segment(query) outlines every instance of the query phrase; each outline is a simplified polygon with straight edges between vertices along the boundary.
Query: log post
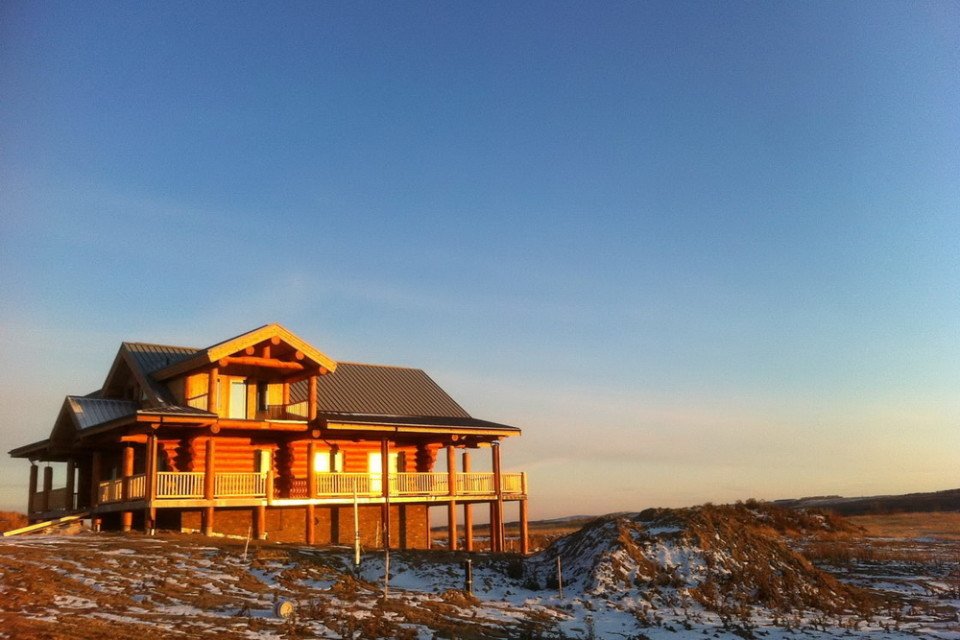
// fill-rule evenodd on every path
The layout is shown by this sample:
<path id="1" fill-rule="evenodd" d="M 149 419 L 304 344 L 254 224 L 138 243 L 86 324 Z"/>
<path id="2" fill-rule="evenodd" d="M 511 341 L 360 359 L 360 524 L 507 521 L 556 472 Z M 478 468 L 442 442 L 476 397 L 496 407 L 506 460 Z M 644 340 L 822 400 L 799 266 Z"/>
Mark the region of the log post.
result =
<path id="1" fill-rule="evenodd" d="M 254 512 L 254 536 L 260 540 L 265 540 L 267 536 L 266 527 L 266 508 L 264 504 L 260 504 L 255 507 Z"/>
<path id="2" fill-rule="evenodd" d="M 456 551 L 458 547 L 458 533 L 456 509 L 457 505 L 455 498 L 457 494 L 456 489 L 456 451 L 452 444 L 446 447 L 447 453 L 448 487 L 448 492 L 451 498 L 447 506 L 448 516 L 448 547 L 450 551 Z"/>
<path id="3" fill-rule="evenodd" d="M 317 417 L 317 410 L 318 402 L 317 398 L 318 380 L 318 375 L 313 375 L 309 377 L 308 388 L 308 420 L 311 422 L 315 421 Z"/>
<path id="4" fill-rule="evenodd" d="M 464 549 L 468 552 L 474 551 L 473 538 L 473 526 L 472 505 L 466 501 L 463 505 L 463 514 L 464 522 L 463 526 L 464 532 Z M 471 470 L 470 457 L 469 452 L 465 451 L 462 454 L 462 468 L 464 474 L 469 474 Z"/>
<path id="5" fill-rule="evenodd" d="M 67 461 L 66 482 L 66 486 L 65 490 L 66 496 L 66 502 L 65 506 L 67 511 L 72 511 L 76 509 L 75 494 L 75 488 L 76 464 L 73 458 L 71 458 Z"/>
<path id="6" fill-rule="evenodd" d="M 43 490 L 41 508 L 43 512 L 49 511 L 50 505 L 50 499 L 52 490 L 53 470 L 51 466 L 45 466 L 43 474 Z"/>
<path id="7" fill-rule="evenodd" d="M 425 522 L 424 522 L 426 534 L 426 540 L 425 549 L 430 550 L 432 547 L 432 533 L 430 515 L 430 506 L 431 505 L 427 504 L 424 509 L 425 513 Z"/>
<path id="8" fill-rule="evenodd" d="M 35 510 L 34 502 L 38 484 L 38 477 L 39 467 L 35 464 L 31 463 L 29 474 L 28 496 L 27 509 L 28 515 L 32 514 Z"/>
<path id="9" fill-rule="evenodd" d="M 212 413 L 218 413 L 218 391 L 217 384 L 219 372 L 219 368 L 215 366 L 211 368 L 208 374 L 208 387 L 207 410 Z"/>
<path id="10" fill-rule="evenodd" d="M 94 451 L 91 456 L 90 485 L 90 496 L 89 505 L 92 511 L 96 510 L 99 504 L 99 488 L 101 476 L 101 453 L 98 451 Z M 98 514 L 92 517 L 91 525 L 94 531 L 100 531 L 101 519 Z"/>
<path id="11" fill-rule="evenodd" d="M 495 553 L 498 551 L 497 546 L 497 537 L 495 533 L 499 528 L 497 521 L 497 504 L 494 500 L 489 503 L 489 528 L 490 552 Z"/>
<path id="12" fill-rule="evenodd" d="M 215 466 L 216 462 L 215 443 L 215 438 L 211 436 L 206 440 L 204 479 L 204 498 L 210 503 L 204 508 L 203 527 L 203 533 L 206 535 L 212 535 L 214 524 L 214 508 L 212 503 L 214 499 L 215 483 Z"/>
<path id="13" fill-rule="evenodd" d="M 525 556 L 529 553 L 528 528 L 527 500 L 524 498 L 519 501 L 520 539 L 520 553 Z"/>
<path id="14" fill-rule="evenodd" d="M 144 528 L 146 533 L 151 533 L 156 527 L 156 508 L 155 503 L 157 487 L 157 473 L 158 469 L 157 454 L 158 440 L 156 435 L 152 433 L 147 437 L 146 451 L 145 474 L 144 499 L 147 505 L 144 514 Z"/>
<path id="15" fill-rule="evenodd" d="M 307 497 L 312 500 L 317 497 L 317 476 L 316 459 L 317 449 L 316 442 L 312 440 L 307 443 Z"/>
<path id="16" fill-rule="evenodd" d="M 131 476 L 133 475 L 134 463 L 134 451 L 133 446 L 128 444 L 124 446 L 122 451 L 121 482 L 121 490 L 122 500 L 125 504 L 131 500 Z M 123 532 L 128 532 L 132 529 L 133 512 L 126 508 L 121 514 L 121 527 Z"/>
<path id="17" fill-rule="evenodd" d="M 502 552 L 504 548 L 503 513 L 502 484 L 501 469 L 500 443 L 495 440 L 492 444 L 494 483 L 496 498 L 497 528 L 495 532 L 491 530 L 492 538 L 497 539 L 497 551 Z"/>

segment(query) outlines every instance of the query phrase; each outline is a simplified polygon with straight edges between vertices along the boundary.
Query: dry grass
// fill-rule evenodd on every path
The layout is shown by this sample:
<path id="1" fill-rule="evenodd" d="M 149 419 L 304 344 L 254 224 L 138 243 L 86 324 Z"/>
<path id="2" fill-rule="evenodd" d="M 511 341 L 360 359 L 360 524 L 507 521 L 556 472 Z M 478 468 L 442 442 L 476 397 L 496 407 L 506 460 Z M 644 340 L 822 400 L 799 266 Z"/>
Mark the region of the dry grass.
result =
<path id="1" fill-rule="evenodd" d="M 927 512 L 923 513 L 902 513 L 879 515 L 851 516 L 846 519 L 856 526 L 862 527 L 867 535 L 873 537 L 904 538 L 918 538 L 922 537 L 937 538 L 945 540 L 960 540 L 960 512 Z"/>
<path id="2" fill-rule="evenodd" d="M 27 526 L 28 522 L 27 516 L 21 513 L 5 511 L 0 511 L 0 533 L 16 529 Z"/>

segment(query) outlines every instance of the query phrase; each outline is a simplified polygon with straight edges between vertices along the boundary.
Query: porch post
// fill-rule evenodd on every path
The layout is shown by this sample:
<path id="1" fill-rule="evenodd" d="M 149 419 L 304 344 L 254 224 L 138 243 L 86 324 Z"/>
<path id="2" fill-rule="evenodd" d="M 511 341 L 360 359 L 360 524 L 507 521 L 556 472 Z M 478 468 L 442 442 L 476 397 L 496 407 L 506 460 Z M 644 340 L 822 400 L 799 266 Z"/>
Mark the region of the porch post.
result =
<path id="1" fill-rule="evenodd" d="M 494 485 L 496 497 L 497 527 L 495 534 L 497 541 L 497 550 L 500 552 L 504 551 L 503 509 L 501 468 L 500 447 L 499 441 L 492 442 Z"/>
<path id="2" fill-rule="evenodd" d="M 68 511 L 73 511 L 75 508 L 75 487 L 76 465 L 74 459 L 70 458 L 67 462 L 66 481 L 66 486 L 65 490 L 66 496 L 66 502 L 65 506 Z"/>
<path id="3" fill-rule="evenodd" d="M 309 377 L 308 388 L 308 420 L 311 422 L 315 421 L 317 416 L 317 387 L 318 375 L 313 375 Z"/>
<path id="4" fill-rule="evenodd" d="M 426 543 L 425 548 L 429 551 L 432 547 L 432 535 L 430 515 L 430 506 L 428 503 L 425 507 L 425 519 Z"/>
<path id="5" fill-rule="evenodd" d="M 519 501 L 520 539 L 520 553 L 525 556 L 529 553 L 528 530 L 527 500 L 524 498 Z"/>
<path id="6" fill-rule="evenodd" d="M 35 511 L 34 499 L 37 491 L 38 481 L 38 475 L 39 467 L 31 461 L 29 475 L 28 496 L 27 507 L 28 516 Z"/>
<path id="7" fill-rule="evenodd" d="M 307 496 L 310 500 L 317 498 L 316 457 L 317 449 L 315 441 L 311 440 L 307 446 Z"/>
<path id="8" fill-rule="evenodd" d="M 218 396 L 217 381 L 219 373 L 219 367 L 212 367 L 209 372 L 208 377 L 208 387 L 207 410 L 212 413 L 218 413 Z"/>
<path id="9" fill-rule="evenodd" d="M 266 513 L 265 515 L 266 508 L 264 504 L 259 504 L 254 509 L 254 537 L 257 539 L 262 540 L 266 539 Z"/>
<path id="10" fill-rule="evenodd" d="M 499 528 L 497 521 L 497 515 L 496 502 L 492 500 L 489 504 L 489 524 L 490 550 L 493 554 L 498 551 L 497 546 L 497 537 L 495 533 Z"/>
<path id="11" fill-rule="evenodd" d="M 381 487 L 384 500 L 382 512 L 383 534 L 383 542 L 385 550 L 390 548 L 391 529 L 390 514 L 390 485 L 389 442 L 385 437 L 381 441 Z"/>
<path id="12" fill-rule="evenodd" d="M 49 511 L 50 505 L 50 498 L 52 490 L 52 481 L 53 471 L 52 467 L 48 466 L 44 468 L 43 479 L 43 489 L 41 511 L 45 512 Z"/>
<path id="13" fill-rule="evenodd" d="M 472 504 L 465 502 L 463 505 L 463 512 L 464 522 L 463 526 L 464 532 L 464 547 L 466 551 L 471 552 L 474 550 L 473 541 L 473 529 Z M 468 450 L 462 453 L 462 468 L 464 474 L 469 474 L 471 470 L 470 457 Z"/>
<path id="14" fill-rule="evenodd" d="M 121 482 L 122 500 L 125 504 L 131 500 L 131 481 L 130 477 L 133 473 L 134 463 L 134 451 L 133 446 L 128 444 L 122 450 Z M 129 532 L 132 527 L 133 512 L 128 509 L 121 512 L 121 527 L 123 532 Z"/>
<path id="15" fill-rule="evenodd" d="M 94 451 L 91 456 L 90 488 L 90 499 L 89 504 L 91 511 L 95 511 L 99 504 L 99 488 L 101 476 L 101 453 L 98 451 Z M 101 519 L 98 515 L 94 515 L 91 522 L 92 528 L 96 531 L 100 530 Z"/>
<path id="16" fill-rule="evenodd" d="M 448 484 L 449 494 L 451 498 L 447 506 L 448 516 L 448 547 L 450 551 L 456 551 L 458 547 L 458 533 L 456 509 L 456 454 L 455 449 L 452 444 L 446 446 L 447 454 Z"/>
<path id="17" fill-rule="evenodd" d="M 215 438 L 211 435 L 206 442 L 205 457 L 204 480 L 204 498 L 208 503 L 204 510 L 203 523 L 203 533 L 206 535 L 212 535 L 214 524 L 214 508 L 212 503 L 214 498 L 215 482 Z"/>
<path id="18" fill-rule="evenodd" d="M 157 480 L 157 449 L 158 443 L 156 435 L 152 433 L 147 437 L 145 472 L 145 484 L 144 499 L 147 505 L 145 510 L 144 527 L 145 531 L 149 533 L 156 528 L 156 509 L 155 504 Z"/>

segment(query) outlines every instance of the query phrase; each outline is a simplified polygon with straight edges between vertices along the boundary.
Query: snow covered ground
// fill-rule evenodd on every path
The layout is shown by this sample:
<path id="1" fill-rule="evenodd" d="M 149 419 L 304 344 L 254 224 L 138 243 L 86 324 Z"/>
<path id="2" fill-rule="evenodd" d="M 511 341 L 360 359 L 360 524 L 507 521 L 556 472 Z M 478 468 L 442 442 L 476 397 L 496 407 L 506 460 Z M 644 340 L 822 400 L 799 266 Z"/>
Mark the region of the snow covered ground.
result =
<path id="1" fill-rule="evenodd" d="M 606 518 L 529 559 L 439 552 L 392 552 L 389 591 L 384 597 L 384 553 L 365 553 L 359 572 L 354 572 L 350 550 L 253 543 L 245 559 L 242 542 L 175 535 L 157 538 L 86 533 L 72 536 L 30 536 L 0 540 L 0 637 L 128 638 L 132 637 L 305 638 L 466 638 L 786 638 L 917 638 L 960 639 L 959 548 L 957 541 L 913 540 L 893 549 L 889 541 L 857 540 L 868 549 L 883 544 L 885 554 L 861 561 L 855 557 L 838 567 L 817 561 L 840 579 L 832 582 L 800 560 L 757 552 L 749 538 L 725 539 L 727 528 L 718 529 L 714 547 L 692 536 L 689 523 L 668 523 L 658 518 Z M 829 587 L 830 594 L 808 594 L 837 605 L 832 612 L 797 606 L 797 601 L 744 589 L 743 584 L 768 573 L 787 581 L 771 583 L 777 588 L 805 590 Z M 844 585 L 875 590 L 874 604 L 854 611 Z M 473 595 L 464 593 L 464 560 L 473 558 Z M 295 614 L 285 619 L 276 614 L 278 602 L 293 602 Z M 748 571 L 745 566 L 762 558 L 771 571 Z M 563 564 L 563 597 L 559 597 L 556 557 Z M 796 574 L 803 565 L 811 570 L 810 576 Z M 724 583 L 724 576 L 736 576 L 737 584 Z"/>

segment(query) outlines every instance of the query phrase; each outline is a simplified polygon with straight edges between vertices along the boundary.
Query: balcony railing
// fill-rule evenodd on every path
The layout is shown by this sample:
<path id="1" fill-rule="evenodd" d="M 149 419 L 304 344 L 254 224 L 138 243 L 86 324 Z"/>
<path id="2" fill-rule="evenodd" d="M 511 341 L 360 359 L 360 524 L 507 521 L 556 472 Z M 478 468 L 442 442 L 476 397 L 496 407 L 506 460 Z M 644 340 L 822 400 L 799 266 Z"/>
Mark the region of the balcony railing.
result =
<path id="1" fill-rule="evenodd" d="M 315 493 L 318 498 L 380 497 L 384 494 L 383 473 L 317 473 L 315 477 Z M 390 495 L 398 497 L 438 497 L 450 495 L 450 475 L 445 472 L 425 473 L 392 473 L 388 475 Z M 214 474 L 214 498 L 261 498 L 267 496 L 267 473 L 247 473 L 222 472 Z M 205 474 L 201 472 L 158 472 L 155 496 L 159 499 L 202 499 L 205 495 Z M 121 478 L 100 482 L 98 495 L 100 504 L 130 500 L 140 500 L 146 497 L 146 475 L 140 474 L 125 479 Z M 468 497 L 494 496 L 496 492 L 494 473 L 455 473 L 454 477 L 456 490 L 454 495 Z M 275 480 L 273 498 L 288 499 L 304 499 L 308 497 L 308 484 L 305 478 L 288 479 L 285 488 L 280 480 Z M 503 473 L 501 477 L 501 490 L 504 495 L 522 495 L 526 491 L 524 473 Z M 65 508 L 67 498 L 65 489 L 59 489 L 51 492 L 49 499 L 50 509 Z M 34 495 L 35 510 L 42 504 L 43 492 Z M 124 480 L 128 483 L 128 496 L 124 496 Z"/>
<path id="2" fill-rule="evenodd" d="M 204 494 L 205 473 L 201 472 L 157 472 L 157 489 L 156 494 L 158 498 L 202 498 Z"/>
<path id="3" fill-rule="evenodd" d="M 266 473 L 217 473 L 215 477 L 214 494 L 219 497 L 240 497 L 244 496 L 255 497 L 261 497 L 266 495 Z"/>

